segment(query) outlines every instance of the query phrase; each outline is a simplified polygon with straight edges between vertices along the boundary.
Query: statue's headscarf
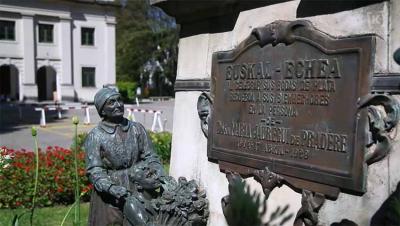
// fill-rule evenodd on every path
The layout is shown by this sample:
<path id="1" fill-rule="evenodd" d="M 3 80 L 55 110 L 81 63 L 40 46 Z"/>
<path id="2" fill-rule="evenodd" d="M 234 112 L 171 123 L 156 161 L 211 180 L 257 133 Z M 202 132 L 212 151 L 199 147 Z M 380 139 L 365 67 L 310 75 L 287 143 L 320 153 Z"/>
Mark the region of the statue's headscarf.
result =
<path id="1" fill-rule="evenodd" d="M 101 113 L 105 103 L 110 97 L 116 95 L 120 95 L 115 89 L 109 88 L 102 88 L 95 94 L 94 101 L 95 106 L 99 115 L 102 116 Z"/>

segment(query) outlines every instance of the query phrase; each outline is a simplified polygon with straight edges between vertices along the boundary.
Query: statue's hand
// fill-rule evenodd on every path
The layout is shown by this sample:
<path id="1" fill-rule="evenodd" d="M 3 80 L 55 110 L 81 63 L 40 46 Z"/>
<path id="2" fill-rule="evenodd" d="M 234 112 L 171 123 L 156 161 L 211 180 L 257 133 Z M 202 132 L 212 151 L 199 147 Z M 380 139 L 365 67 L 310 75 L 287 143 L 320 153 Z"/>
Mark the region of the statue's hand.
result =
<path id="1" fill-rule="evenodd" d="M 127 197 L 129 194 L 128 190 L 124 187 L 115 185 L 112 185 L 109 189 L 109 193 L 119 199 L 123 197 Z"/>

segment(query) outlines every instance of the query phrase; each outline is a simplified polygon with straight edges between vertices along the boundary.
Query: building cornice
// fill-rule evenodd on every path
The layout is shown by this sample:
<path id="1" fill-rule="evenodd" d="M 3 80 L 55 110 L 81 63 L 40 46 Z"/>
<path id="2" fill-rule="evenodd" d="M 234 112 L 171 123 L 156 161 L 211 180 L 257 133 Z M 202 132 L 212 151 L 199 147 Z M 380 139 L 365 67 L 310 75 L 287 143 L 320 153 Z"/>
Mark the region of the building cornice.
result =
<path id="1" fill-rule="evenodd" d="M 115 25 L 117 24 L 116 19 L 116 18 L 117 17 L 113 16 L 106 15 L 105 18 L 106 24 Z"/>
<path id="2" fill-rule="evenodd" d="M 117 4 L 116 1 L 85 0 L 58 0 L 58 2 L 62 4 L 57 5 L 57 9 L 49 9 L 47 3 L 55 4 L 53 0 L 43 0 L 39 1 L 40 4 L 23 4 L 17 1 L 9 1 L 5 0 L 0 2 L 0 11 L 19 14 L 23 17 L 30 17 L 39 16 L 54 17 L 63 20 L 72 20 L 71 9 L 80 5 L 88 5 L 92 5 L 99 10 L 102 8 L 102 10 L 107 9 L 114 11 L 115 7 L 120 7 L 119 0 Z M 114 19 L 111 15 L 106 18 L 106 22 L 112 24 L 116 24 L 114 16 Z"/>
<path id="3" fill-rule="evenodd" d="M 23 17 L 32 17 L 37 15 L 39 16 L 43 16 L 54 17 L 62 19 L 72 19 L 71 16 L 70 12 L 63 11 L 59 10 L 52 10 L 41 8 L 25 7 L 14 5 L 10 5 L 0 4 L 0 11 L 3 11 L 13 13 L 17 13 L 21 15 Z"/>
<path id="4" fill-rule="evenodd" d="M 7 58 L 12 59 L 23 59 L 23 56 L 11 55 L 0 55 L 0 59 L 2 59 L 6 58 L 7 60 Z"/>
<path id="5" fill-rule="evenodd" d="M 119 7 L 121 6 L 120 1 L 112 0 L 63 0 L 65 1 L 78 3 L 85 4 L 90 4 L 104 6 L 108 6 Z"/>

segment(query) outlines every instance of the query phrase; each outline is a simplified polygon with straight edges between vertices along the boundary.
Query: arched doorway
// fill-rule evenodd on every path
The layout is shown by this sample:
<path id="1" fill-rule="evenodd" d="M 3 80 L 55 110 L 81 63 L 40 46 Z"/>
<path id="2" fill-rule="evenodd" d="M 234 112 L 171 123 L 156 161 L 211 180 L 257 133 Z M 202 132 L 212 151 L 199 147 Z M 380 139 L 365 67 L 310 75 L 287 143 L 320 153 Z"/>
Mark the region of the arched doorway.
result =
<path id="1" fill-rule="evenodd" d="M 53 92 L 57 91 L 56 78 L 56 72 L 52 67 L 48 66 L 43 66 L 38 69 L 37 74 L 36 81 L 38 88 L 38 100 L 40 101 L 49 100 L 53 100 Z"/>
<path id="2" fill-rule="evenodd" d="M 1 66 L 0 67 L 0 101 L 20 100 L 19 99 L 19 78 L 18 69 L 13 65 L 3 65 Z"/>

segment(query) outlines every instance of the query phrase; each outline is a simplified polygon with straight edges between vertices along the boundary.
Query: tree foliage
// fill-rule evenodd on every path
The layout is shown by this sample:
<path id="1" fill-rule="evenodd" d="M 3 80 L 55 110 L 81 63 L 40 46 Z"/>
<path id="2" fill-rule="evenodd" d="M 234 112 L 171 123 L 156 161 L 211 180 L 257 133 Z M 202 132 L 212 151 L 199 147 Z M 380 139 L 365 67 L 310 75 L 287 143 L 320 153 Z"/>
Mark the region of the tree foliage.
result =
<path id="1" fill-rule="evenodd" d="M 116 67 L 117 73 L 117 81 L 132 81 L 137 83 L 143 88 L 155 83 L 151 88 L 159 91 L 162 86 L 169 82 L 172 89 L 176 74 L 178 30 L 173 19 L 169 17 L 160 10 L 149 5 L 147 1 L 143 0 L 130 0 L 122 7 L 117 11 L 117 26 L 116 30 L 117 36 L 117 44 L 116 51 L 117 63 Z M 157 61 L 161 69 L 154 69 L 150 77 L 146 66 L 155 64 Z M 164 93 L 154 92 L 160 96 Z M 153 82 L 149 81 L 151 76 Z"/>

